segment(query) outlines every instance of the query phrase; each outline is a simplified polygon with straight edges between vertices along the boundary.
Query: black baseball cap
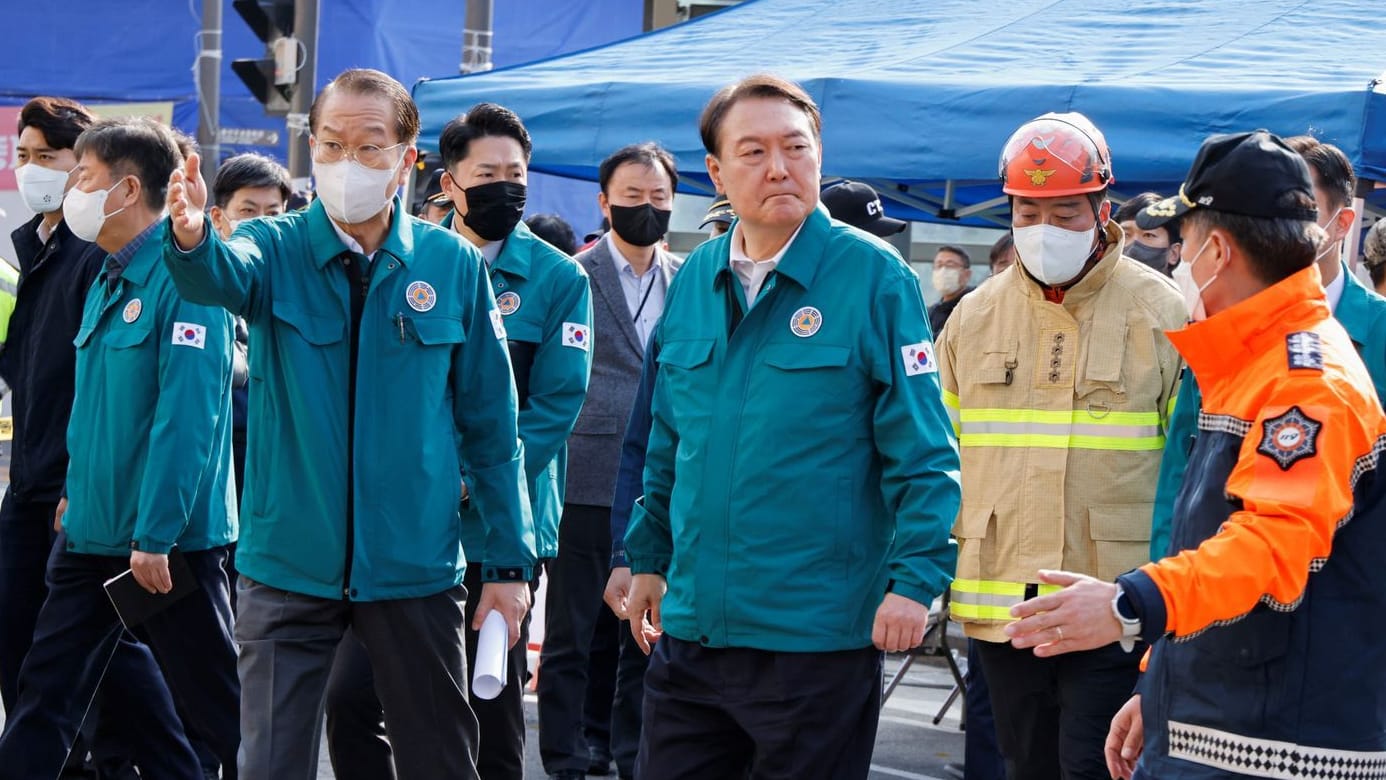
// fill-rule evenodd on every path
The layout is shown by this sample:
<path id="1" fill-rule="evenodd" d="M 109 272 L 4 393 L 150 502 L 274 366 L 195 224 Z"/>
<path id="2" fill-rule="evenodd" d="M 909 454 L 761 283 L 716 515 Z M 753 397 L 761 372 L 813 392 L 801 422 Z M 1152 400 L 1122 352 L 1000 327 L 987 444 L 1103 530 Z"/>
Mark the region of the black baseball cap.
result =
<path id="1" fill-rule="evenodd" d="M 1203 208 L 1251 217 L 1317 220 L 1317 209 L 1283 205 L 1283 197 L 1290 192 L 1301 192 L 1313 203 L 1313 190 L 1307 163 L 1281 139 L 1265 130 L 1257 130 L 1253 132 L 1212 136 L 1203 143 L 1177 195 L 1150 205 L 1136 214 L 1136 222 L 1143 230 L 1158 227 L 1197 208 Z"/>
<path id="2" fill-rule="evenodd" d="M 422 200 L 429 201 L 433 200 L 443 194 L 441 183 L 441 177 L 445 169 L 439 168 L 432 172 L 427 182 L 423 195 Z"/>
<path id="3" fill-rule="evenodd" d="M 907 227 L 908 223 L 885 216 L 880 197 L 874 189 L 865 184 L 845 179 L 828 187 L 821 192 L 820 199 L 834 218 L 881 237 L 885 237 L 899 233 Z"/>
<path id="4" fill-rule="evenodd" d="M 735 219 L 735 214 L 726 195 L 721 193 L 717 193 L 699 228 L 706 228 L 709 224 L 718 223 L 729 226 Z"/>

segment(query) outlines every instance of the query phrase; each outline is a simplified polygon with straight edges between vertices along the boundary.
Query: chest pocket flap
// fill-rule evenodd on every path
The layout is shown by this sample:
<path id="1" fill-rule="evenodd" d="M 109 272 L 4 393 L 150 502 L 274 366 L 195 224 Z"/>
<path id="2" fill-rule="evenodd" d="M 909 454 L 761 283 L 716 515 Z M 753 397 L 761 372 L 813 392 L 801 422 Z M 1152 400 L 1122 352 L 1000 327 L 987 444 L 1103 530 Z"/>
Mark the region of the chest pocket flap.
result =
<path id="1" fill-rule="evenodd" d="M 1017 342 L 1011 341 L 997 350 L 983 352 L 972 369 L 975 381 L 979 384 L 1009 385 L 1013 382 L 1018 364 L 1018 355 L 1019 347 Z"/>
<path id="2" fill-rule="evenodd" d="M 422 345 L 441 345 L 462 343 L 465 339 L 463 326 L 461 320 L 453 317 L 416 317 L 408 320 L 415 336 Z"/>
<path id="3" fill-rule="evenodd" d="M 306 342 L 316 345 L 325 345 L 340 342 L 344 337 L 346 322 L 339 316 L 328 316 L 313 314 L 305 311 L 295 302 L 284 300 L 273 300 L 272 311 L 274 318 L 286 324 L 298 333 Z"/>
<path id="4" fill-rule="evenodd" d="M 145 342 L 152 332 L 152 326 L 140 327 L 133 327 L 128 326 L 115 328 L 103 336 L 102 341 L 108 348 L 123 349 L 133 347 Z"/>
<path id="5" fill-rule="evenodd" d="M 663 366 L 686 369 L 692 369 L 703 365 L 710 360 L 714 344 L 714 339 L 700 339 L 698 340 L 685 340 L 668 342 L 662 345 L 658 358 L 658 363 Z"/>
<path id="6" fill-rule="evenodd" d="M 765 346 L 764 357 L 767 364 L 776 368 L 789 371 L 828 368 L 840 368 L 846 365 L 850 356 L 850 349 L 844 346 L 821 344 L 774 344 Z"/>

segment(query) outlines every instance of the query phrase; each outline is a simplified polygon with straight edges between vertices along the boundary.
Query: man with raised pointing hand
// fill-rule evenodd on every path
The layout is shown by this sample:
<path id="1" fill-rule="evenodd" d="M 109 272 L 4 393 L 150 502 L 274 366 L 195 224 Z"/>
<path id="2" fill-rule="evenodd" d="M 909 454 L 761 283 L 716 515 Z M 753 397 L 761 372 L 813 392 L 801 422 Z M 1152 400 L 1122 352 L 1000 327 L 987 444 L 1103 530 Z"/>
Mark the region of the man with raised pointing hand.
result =
<path id="1" fill-rule="evenodd" d="M 488 528 L 477 627 L 493 609 L 505 616 L 513 644 L 527 608 L 535 553 L 516 427 L 516 392 L 510 374 L 504 330 L 479 253 L 453 234 L 406 215 L 395 195 L 417 157 L 418 112 L 403 85 L 379 71 L 355 69 L 342 72 L 317 96 L 308 121 L 318 199 L 306 211 L 245 223 L 227 243 L 205 227 L 206 188 L 194 159 L 172 177 L 168 204 L 172 224 L 163 254 L 181 293 L 188 299 L 222 306 L 247 319 L 251 335 L 248 476 L 242 505 L 245 522 L 237 557 L 239 670 L 243 682 L 241 775 L 248 777 L 311 777 L 316 769 L 323 690 L 339 638 L 349 625 L 371 657 L 399 777 L 476 778 L 477 723 L 468 703 L 462 638 L 465 560 L 459 533 L 460 474 L 465 465 L 471 498 Z"/>

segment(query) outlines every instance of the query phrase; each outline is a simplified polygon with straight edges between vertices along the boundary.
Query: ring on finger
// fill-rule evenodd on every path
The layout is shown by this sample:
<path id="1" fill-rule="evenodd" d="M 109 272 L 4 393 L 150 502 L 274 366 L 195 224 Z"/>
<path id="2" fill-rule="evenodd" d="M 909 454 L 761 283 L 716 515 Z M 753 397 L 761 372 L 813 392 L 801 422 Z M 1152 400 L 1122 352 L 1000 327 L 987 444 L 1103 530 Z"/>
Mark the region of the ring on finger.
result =
<path id="1" fill-rule="evenodd" d="M 1061 626 L 1054 626 L 1058 639 L 1060 642 L 1064 640 L 1064 634 Z"/>

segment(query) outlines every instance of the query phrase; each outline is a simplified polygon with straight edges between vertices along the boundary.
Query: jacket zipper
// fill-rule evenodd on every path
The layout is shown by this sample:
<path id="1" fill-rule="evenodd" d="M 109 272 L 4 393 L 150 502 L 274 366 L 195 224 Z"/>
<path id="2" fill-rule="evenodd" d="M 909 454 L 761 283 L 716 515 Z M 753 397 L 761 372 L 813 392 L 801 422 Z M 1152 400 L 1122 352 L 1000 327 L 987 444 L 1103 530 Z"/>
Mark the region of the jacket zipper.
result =
<path id="1" fill-rule="evenodd" d="M 370 267 L 362 268 L 367 263 L 363 256 L 352 254 L 343 259 L 349 282 L 351 316 L 349 372 L 346 503 L 346 532 L 343 586 L 342 599 L 349 600 L 352 595 L 351 581 L 354 553 L 354 486 L 355 412 L 356 406 L 360 327 L 370 280 Z"/>

